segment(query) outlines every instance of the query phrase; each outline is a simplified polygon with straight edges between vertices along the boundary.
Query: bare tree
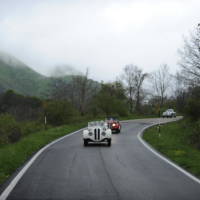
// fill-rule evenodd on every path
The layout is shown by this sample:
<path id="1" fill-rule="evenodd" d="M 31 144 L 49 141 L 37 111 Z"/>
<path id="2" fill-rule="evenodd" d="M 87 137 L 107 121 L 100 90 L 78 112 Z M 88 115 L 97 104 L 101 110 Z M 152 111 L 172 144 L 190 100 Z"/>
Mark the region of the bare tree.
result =
<path id="1" fill-rule="evenodd" d="M 160 106 L 162 106 L 164 102 L 164 99 L 166 95 L 167 89 L 169 88 L 170 84 L 170 79 L 171 79 L 169 71 L 169 66 L 168 68 L 167 64 L 164 64 L 160 66 L 159 70 L 154 72 L 151 77 L 153 85 L 153 88 L 156 95 L 160 100 Z"/>
<path id="2" fill-rule="evenodd" d="M 189 39 L 184 39 L 184 47 L 181 49 L 179 49 L 179 54 L 181 59 L 179 63 L 180 66 L 182 71 L 182 78 L 187 81 L 190 85 L 193 85 L 200 84 L 200 24 L 198 24 L 198 26 L 195 31 L 196 32 L 192 33 Z"/>
<path id="3" fill-rule="evenodd" d="M 134 69 L 136 66 L 131 64 L 130 65 L 126 65 L 124 68 L 124 72 L 122 76 L 123 80 L 125 80 L 127 86 L 127 90 L 129 101 L 130 112 L 133 112 L 133 107 L 134 95 L 135 89 L 134 85 L 135 87 L 134 76 Z"/>
<path id="4" fill-rule="evenodd" d="M 136 103 L 136 111 L 140 112 L 141 97 L 142 85 L 144 80 L 147 75 L 147 74 L 142 72 L 142 70 L 135 65 L 129 64 L 131 65 L 126 65 L 124 69 L 124 73 L 123 73 L 122 77 L 125 82 L 127 86 L 127 92 L 129 100 L 130 110 L 130 112 L 133 112 L 133 106 L 134 100 Z"/>
<path id="5" fill-rule="evenodd" d="M 135 107 L 137 112 L 140 112 L 141 110 L 141 97 L 142 89 L 142 85 L 145 79 L 148 75 L 147 73 L 143 73 L 142 69 L 140 69 L 136 67 L 135 70 L 135 77 L 134 75 L 135 83 L 135 93 L 136 103 L 136 107 Z"/>
<path id="6" fill-rule="evenodd" d="M 99 84 L 96 83 L 90 79 L 89 78 L 89 71 L 87 68 L 85 75 L 83 75 L 73 76 L 72 83 L 72 92 L 73 102 L 76 106 L 82 115 L 84 115 L 92 97 L 97 93 Z"/>
<path id="7" fill-rule="evenodd" d="M 86 102 L 87 95 L 87 91 L 89 86 L 89 83 L 88 76 L 89 72 L 87 68 L 85 75 L 81 76 L 74 76 L 73 79 L 74 91 L 73 89 L 76 99 L 76 103 L 78 108 L 82 115 L 84 114 L 84 110 Z"/>
<path id="8" fill-rule="evenodd" d="M 66 99 L 70 101 L 80 112 L 83 116 L 84 115 L 87 109 L 91 99 L 96 93 L 98 90 L 99 84 L 93 80 L 89 79 L 89 70 L 87 69 L 85 74 L 83 75 L 75 75 L 69 76 L 67 80 L 66 81 L 65 77 L 53 78 L 51 82 L 51 98 L 60 100 L 61 99 Z"/>

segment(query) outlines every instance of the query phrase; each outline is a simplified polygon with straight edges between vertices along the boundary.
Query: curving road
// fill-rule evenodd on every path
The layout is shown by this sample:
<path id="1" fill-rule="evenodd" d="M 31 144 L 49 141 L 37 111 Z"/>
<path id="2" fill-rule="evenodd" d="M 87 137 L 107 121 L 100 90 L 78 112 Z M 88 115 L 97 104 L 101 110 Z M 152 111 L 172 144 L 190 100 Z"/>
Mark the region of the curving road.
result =
<path id="1" fill-rule="evenodd" d="M 158 119 L 144 119 L 142 120 L 135 120 L 122 123 L 123 128 L 121 134 L 113 134 L 112 146 L 108 147 L 105 145 L 93 145 L 86 147 L 83 146 L 81 132 L 72 135 L 56 143 L 45 150 L 35 161 L 20 180 L 7 199 L 17 200 L 30 199 L 35 200 L 39 199 L 72 200 L 150 200 L 167 200 L 171 199 L 180 200 L 200 200 L 200 184 L 196 182 L 169 164 L 165 162 L 150 151 L 140 142 L 137 136 L 140 131 L 145 127 L 158 121 Z M 168 121 L 171 119 L 165 119 L 164 122 Z"/>

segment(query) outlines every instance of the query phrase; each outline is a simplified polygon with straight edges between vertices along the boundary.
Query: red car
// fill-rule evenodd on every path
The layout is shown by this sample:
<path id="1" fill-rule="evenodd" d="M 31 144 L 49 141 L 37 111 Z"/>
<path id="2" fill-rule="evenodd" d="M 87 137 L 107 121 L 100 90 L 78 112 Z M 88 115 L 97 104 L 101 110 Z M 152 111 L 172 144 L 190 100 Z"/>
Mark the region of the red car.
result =
<path id="1" fill-rule="evenodd" d="M 121 129 L 121 125 L 118 120 L 113 118 L 110 118 L 107 120 L 108 126 L 112 131 L 113 132 L 120 133 Z"/>

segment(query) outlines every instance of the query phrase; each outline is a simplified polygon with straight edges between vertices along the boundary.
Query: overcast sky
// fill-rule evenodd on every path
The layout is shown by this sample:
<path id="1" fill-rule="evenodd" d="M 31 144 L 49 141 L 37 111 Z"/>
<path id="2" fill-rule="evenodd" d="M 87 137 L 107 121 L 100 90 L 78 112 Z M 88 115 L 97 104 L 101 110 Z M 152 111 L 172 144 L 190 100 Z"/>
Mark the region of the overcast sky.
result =
<path id="1" fill-rule="evenodd" d="M 120 74 L 124 66 L 131 63 L 135 64 L 149 72 L 158 68 L 161 63 L 168 63 L 172 71 L 176 69 L 178 58 L 177 49 L 183 45 L 183 35 L 186 35 L 195 28 L 200 21 L 200 0 L 170 0 L 166 1 L 160 0 L 77 0 L 0 0 L 0 50 L 10 53 L 23 61 L 37 71 L 44 74 L 50 74 L 54 66 L 66 64 L 75 67 L 77 70 L 84 71 L 88 66 L 90 70 L 90 77 L 98 80 L 102 80 L 106 81 L 113 80 Z"/>

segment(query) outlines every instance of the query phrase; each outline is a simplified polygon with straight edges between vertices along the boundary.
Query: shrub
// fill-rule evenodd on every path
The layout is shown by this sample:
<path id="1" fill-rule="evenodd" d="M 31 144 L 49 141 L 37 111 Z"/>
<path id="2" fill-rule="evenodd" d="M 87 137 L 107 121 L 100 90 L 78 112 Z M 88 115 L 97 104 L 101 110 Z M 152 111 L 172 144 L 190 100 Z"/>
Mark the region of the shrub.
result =
<path id="1" fill-rule="evenodd" d="M 100 110 L 100 113 L 105 113 L 105 115 L 110 116 L 114 115 L 115 116 L 126 116 L 128 113 L 128 108 L 124 100 L 117 99 L 115 96 L 111 96 L 108 94 L 103 94 L 96 97 L 96 103 L 95 101 L 96 106 L 96 110 Z"/>
<path id="2" fill-rule="evenodd" d="M 196 120 L 200 119 L 200 99 L 195 99 L 197 98 L 191 99 L 193 98 L 189 99 L 186 109 L 187 114 L 188 114 L 191 119 Z"/>
<path id="3" fill-rule="evenodd" d="M 190 92 L 190 97 L 187 104 L 186 108 L 186 112 L 187 114 L 191 119 L 196 121 L 196 120 L 200 119 L 200 87 L 197 87 L 190 89 L 189 94 Z"/>
<path id="4" fill-rule="evenodd" d="M 0 98 L 0 111 L 4 113 L 8 113 L 14 116 L 17 120 L 22 120 L 20 121 L 27 120 L 36 120 L 38 119 L 40 114 L 42 111 L 42 100 L 39 100 L 41 99 L 35 97 L 25 96 L 18 94 L 11 90 L 9 90 L 1 95 Z"/>
<path id="5" fill-rule="evenodd" d="M 21 137 L 21 130 L 19 125 L 16 121 L 15 118 L 8 114 L 2 114 L 4 115 L 0 115 L 0 144 L 5 144 L 10 142 L 12 143 L 18 141 Z"/>
<path id="6" fill-rule="evenodd" d="M 44 129 L 44 124 L 41 123 L 36 121 L 28 121 L 24 122 L 21 122 L 20 124 L 22 136 L 25 136 L 32 133 L 37 132 L 43 129 Z"/>
<path id="7" fill-rule="evenodd" d="M 73 121 L 75 117 L 76 117 L 78 113 L 76 109 L 74 108 L 72 104 L 65 100 L 59 100 L 61 101 L 55 100 L 57 101 L 47 101 L 44 106 L 45 111 L 47 118 L 47 123 L 49 123 L 52 125 L 58 126 L 63 124 L 67 124 Z"/>
<path id="8" fill-rule="evenodd" d="M 19 139 L 20 141 L 21 135 L 21 131 L 19 127 L 14 127 L 11 131 L 9 135 L 8 136 L 9 142 L 14 143 L 18 141 Z"/>
<path id="9" fill-rule="evenodd" d="M 200 148 L 200 120 L 196 121 L 198 122 L 192 122 L 191 128 L 192 130 L 192 134 L 190 136 L 191 143 L 195 145 L 199 150 Z"/>

